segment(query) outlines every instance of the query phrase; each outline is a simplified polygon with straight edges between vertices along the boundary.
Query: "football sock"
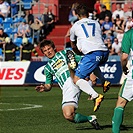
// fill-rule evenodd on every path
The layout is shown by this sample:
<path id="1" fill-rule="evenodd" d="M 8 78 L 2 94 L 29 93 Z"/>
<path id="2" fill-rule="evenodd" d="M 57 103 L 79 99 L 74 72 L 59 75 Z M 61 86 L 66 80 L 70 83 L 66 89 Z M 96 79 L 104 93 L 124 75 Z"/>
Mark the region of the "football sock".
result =
<path id="1" fill-rule="evenodd" d="M 87 81 L 83 79 L 79 79 L 76 83 L 77 87 L 78 85 L 80 89 L 81 90 L 86 93 L 92 97 L 92 99 L 96 99 L 94 98 L 98 97 L 98 93 L 90 86 L 90 83 L 89 85 Z"/>
<path id="2" fill-rule="evenodd" d="M 74 117 L 74 122 L 77 123 L 82 123 L 87 122 L 93 118 L 90 116 L 85 116 L 79 113 L 76 113 Z"/>
<path id="3" fill-rule="evenodd" d="M 90 79 L 88 82 L 91 87 L 93 86 L 92 81 Z"/>
<path id="4" fill-rule="evenodd" d="M 101 72 L 100 68 L 99 67 L 95 69 L 93 73 L 101 80 L 102 84 L 105 82 L 105 79 Z"/>
<path id="5" fill-rule="evenodd" d="M 114 115 L 112 119 L 112 132 L 115 133 L 119 133 L 120 131 L 120 127 L 122 123 L 123 119 L 123 115 L 124 109 L 121 107 L 116 107 L 114 110 Z"/>

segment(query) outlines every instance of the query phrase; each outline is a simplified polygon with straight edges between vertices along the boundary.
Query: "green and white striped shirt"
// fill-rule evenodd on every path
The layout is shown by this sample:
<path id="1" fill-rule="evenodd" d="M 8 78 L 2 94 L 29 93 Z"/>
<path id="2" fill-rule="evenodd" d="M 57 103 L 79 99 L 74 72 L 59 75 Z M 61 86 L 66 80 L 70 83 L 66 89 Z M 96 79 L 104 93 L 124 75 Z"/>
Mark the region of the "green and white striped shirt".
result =
<path id="1" fill-rule="evenodd" d="M 53 76 L 55 76 L 58 83 L 60 87 L 64 87 L 63 86 L 68 77 L 70 77 L 70 74 L 69 69 L 67 63 L 66 50 L 62 50 L 62 51 L 56 53 L 54 57 L 48 61 L 48 62 L 45 67 L 46 82 L 44 83 L 49 84 L 51 84 L 53 80 Z"/>
<path id="2" fill-rule="evenodd" d="M 55 76 L 58 83 L 61 88 L 62 88 L 65 82 L 70 76 L 70 72 L 68 66 L 66 52 L 66 50 L 62 50 L 62 51 L 56 53 L 54 57 L 53 58 L 49 60 L 44 69 L 46 77 L 46 81 L 45 84 L 52 84 L 53 78 L 53 76 Z M 81 56 L 75 54 L 75 58 L 76 62 L 79 62 L 81 58 Z"/>

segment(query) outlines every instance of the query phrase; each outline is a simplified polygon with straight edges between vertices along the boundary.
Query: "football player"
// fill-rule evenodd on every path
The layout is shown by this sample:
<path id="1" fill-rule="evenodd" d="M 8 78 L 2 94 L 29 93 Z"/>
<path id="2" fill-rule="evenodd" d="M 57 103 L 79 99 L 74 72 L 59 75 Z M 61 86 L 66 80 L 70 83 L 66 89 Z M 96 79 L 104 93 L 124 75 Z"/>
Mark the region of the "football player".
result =
<path id="1" fill-rule="evenodd" d="M 54 44 L 53 41 L 44 39 L 44 40 L 40 42 L 40 48 L 42 52 L 45 56 L 49 58 L 49 60 L 44 69 L 46 77 L 46 79 L 45 84 L 42 84 L 38 86 L 36 86 L 35 90 L 39 92 L 48 91 L 52 90 L 53 76 L 55 76 L 59 85 L 62 90 L 63 97 L 62 102 L 62 108 L 63 114 L 65 118 L 66 119 L 72 122 L 77 123 L 89 122 L 93 125 L 95 129 L 100 129 L 100 127 L 97 121 L 97 119 L 95 115 L 92 115 L 86 116 L 79 113 L 75 112 L 78 107 L 78 103 L 81 92 L 81 91 L 73 82 L 72 78 L 71 78 L 67 59 L 66 50 L 63 50 L 59 52 L 56 52 L 56 49 Z M 94 90 L 91 86 L 88 88 L 85 89 L 87 90 L 82 90 L 89 95 L 91 95 L 91 97 L 95 102 L 96 105 L 96 100 L 100 100 L 99 105 L 98 103 L 97 108 L 99 107 L 102 100 L 103 99 L 99 99 L 99 95 L 98 93 L 94 91 Z"/>

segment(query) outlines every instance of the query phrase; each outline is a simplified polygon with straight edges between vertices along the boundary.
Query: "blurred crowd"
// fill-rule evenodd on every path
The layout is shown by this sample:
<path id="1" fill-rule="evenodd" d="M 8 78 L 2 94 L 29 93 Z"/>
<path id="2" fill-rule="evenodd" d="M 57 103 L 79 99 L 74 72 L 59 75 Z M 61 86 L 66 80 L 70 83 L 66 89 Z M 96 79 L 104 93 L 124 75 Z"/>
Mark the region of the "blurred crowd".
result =
<path id="1" fill-rule="evenodd" d="M 36 54 L 35 49 L 35 48 L 40 41 L 45 38 L 51 32 L 54 27 L 55 23 L 55 16 L 52 12 L 52 10 L 48 7 L 50 6 L 44 6 L 44 10 L 43 13 L 36 16 L 33 14 L 32 13 L 32 8 L 33 0 L 14 0 L 10 1 L 4 0 L 0 0 L 0 60 L 9 61 L 13 61 L 17 60 L 15 56 L 19 56 L 21 58 L 18 60 L 31 60 L 31 55 L 34 54 L 37 56 L 39 54 Z M 23 13 L 23 14 L 20 15 L 19 11 L 20 7 L 19 9 L 20 5 Z M 28 44 L 34 44 L 32 47 Z M 27 53 L 27 56 L 23 55 Z M 12 44 L 13 45 L 8 45 L 8 44 Z M 26 40 L 28 41 L 23 41 Z M 8 59 L 7 57 L 8 55 Z"/>
<path id="2" fill-rule="evenodd" d="M 124 12 L 124 11 L 121 4 L 119 3 L 116 4 L 116 8 L 113 12 L 107 9 L 106 5 L 101 4 L 100 1 L 101 0 L 96 0 L 96 2 L 94 5 L 94 9 L 92 13 L 89 13 L 89 18 L 92 19 L 97 20 L 99 23 L 101 27 L 102 32 L 102 36 L 104 40 L 105 43 L 110 51 L 110 55 L 120 55 L 121 51 L 121 43 L 124 33 L 133 27 L 133 23 L 132 6 L 129 6 L 127 10 L 127 11 Z M 78 19 L 78 18 L 76 14 L 75 10 L 78 4 L 79 3 L 73 3 L 71 8 L 68 20 L 71 24 L 72 26 Z M 66 35 L 67 38 L 69 35 L 69 30 Z"/>
<path id="3" fill-rule="evenodd" d="M 51 32 L 55 25 L 55 15 L 52 13 L 52 9 L 48 6 L 44 6 L 44 9 L 43 14 L 37 15 L 39 16 L 34 16 L 34 14 L 32 14 L 32 8 L 33 0 L 0 0 L 0 59 L 1 61 L 18 60 L 31 60 L 31 55 L 34 54 L 37 56 L 36 51 L 35 53 L 35 48 L 40 41 L 45 38 Z M 121 4 L 117 3 L 116 8 L 113 12 L 107 9 L 106 6 L 101 3 L 100 4 L 100 0 L 96 0 L 96 2 L 94 5 L 94 9 L 92 13 L 89 13 L 89 18 L 92 19 L 97 20 L 100 24 L 104 41 L 110 51 L 110 55 L 120 55 L 121 51 L 121 43 L 123 36 L 124 32 L 125 32 L 132 28 L 133 23 L 132 16 L 132 10 L 133 10 L 131 6 L 129 6 L 126 12 L 122 8 Z M 68 19 L 68 20 L 72 26 L 78 19 L 77 14 L 76 16 L 75 10 L 78 5 L 78 3 L 77 2 L 72 4 Z M 19 13 L 19 9 L 21 3 L 23 13 L 20 17 Z M 23 49 L 27 54 L 27 58 L 23 59 L 23 53 L 24 55 Z M 32 48 L 27 47 L 30 44 L 34 44 Z M 23 38 L 25 41 L 27 37 L 27 40 L 25 44 L 23 44 Z M 14 56 L 18 56 L 21 57 L 17 60 Z M 15 45 L 15 47 L 12 45 L 5 45 L 11 43 Z M 69 29 L 66 36 L 68 37 L 69 35 Z M 29 4 L 24 5 L 24 2 L 26 2 Z M 6 59 L 7 55 L 8 55 L 9 59 Z M 25 45 L 26 47 L 28 49 L 25 49 Z M 30 56 L 28 55 L 30 52 Z"/>

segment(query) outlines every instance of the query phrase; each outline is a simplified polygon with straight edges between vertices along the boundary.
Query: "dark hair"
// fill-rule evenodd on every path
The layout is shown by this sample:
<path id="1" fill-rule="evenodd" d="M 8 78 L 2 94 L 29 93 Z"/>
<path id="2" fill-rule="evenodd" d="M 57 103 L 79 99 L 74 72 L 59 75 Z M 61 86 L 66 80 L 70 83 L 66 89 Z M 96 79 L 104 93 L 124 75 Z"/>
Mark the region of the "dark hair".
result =
<path id="1" fill-rule="evenodd" d="M 42 40 L 39 44 L 40 49 L 43 54 L 42 48 L 46 46 L 51 46 L 54 50 L 55 48 L 55 46 L 53 41 L 51 40 L 43 39 L 45 40 Z"/>
<path id="2" fill-rule="evenodd" d="M 116 14 L 116 18 L 120 18 L 120 15 L 118 14 Z"/>
<path id="3" fill-rule="evenodd" d="M 89 11 L 88 7 L 84 4 L 80 4 L 79 7 L 78 5 L 75 11 L 77 15 L 78 13 L 79 17 L 84 16 L 88 17 L 89 15 Z"/>

